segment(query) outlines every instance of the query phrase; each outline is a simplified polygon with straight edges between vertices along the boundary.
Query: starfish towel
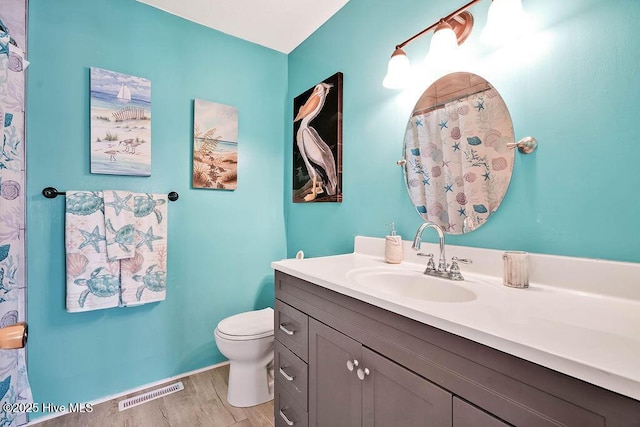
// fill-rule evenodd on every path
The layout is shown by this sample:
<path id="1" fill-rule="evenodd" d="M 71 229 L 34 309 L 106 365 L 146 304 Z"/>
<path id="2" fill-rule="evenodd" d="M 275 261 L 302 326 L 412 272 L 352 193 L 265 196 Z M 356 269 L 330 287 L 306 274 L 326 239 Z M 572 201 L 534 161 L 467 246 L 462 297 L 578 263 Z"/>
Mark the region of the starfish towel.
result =
<path id="1" fill-rule="evenodd" d="M 133 206 L 133 193 L 124 191 L 104 190 L 104 207 L 105 229 L 107 256 L 110 261 L 135 257 L 135 247 L 134 242 L 135 234 L 135 230 Z"/>
<path id="2" fill-rule="evenodd" d="M 76 312 L 94 310 L 118 306 L 120 294 L 120 261 L 111 262 L 107 260 L 105 235 L 104 204 L 101 192 L 74 191 L 66 191 L 65 235 L 67 284 L 66 289 L 66 309 L 70 312 Z"/>
<path id="3" fill-rule="evenodd" d="M 131 258 L 121 260 L 121 306 L 131 306 L 164 300 L 166 295 L 167 240 L 167 194 L 132 193 L 135 222 L 135 255 Z"/>

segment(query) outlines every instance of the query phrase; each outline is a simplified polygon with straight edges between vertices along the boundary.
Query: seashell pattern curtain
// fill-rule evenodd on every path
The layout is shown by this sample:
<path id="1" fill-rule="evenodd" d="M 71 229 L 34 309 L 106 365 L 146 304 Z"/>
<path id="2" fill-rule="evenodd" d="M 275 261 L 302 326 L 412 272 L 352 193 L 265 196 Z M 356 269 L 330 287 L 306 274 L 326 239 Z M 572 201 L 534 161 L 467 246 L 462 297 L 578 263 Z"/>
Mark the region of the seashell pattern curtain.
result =
<path id="1" fill-rule="evenodd" d="M 416 209 L 425 220 L 434 222 L 450 233 L 457 234 L 473 230 L 483 223 L 498 207 L 509 185 L 514 163 L 513 150 L 507 148 L 507 143 L 514 141 L 513 128 L 507 107 L 495 89 L 491 88 L 481 92 L 437 106 L 416 114 L 408 121 L 404 140 L 408 191 Z"/>
<path id="2" fill-rule="evenodd" d="M 2 148 L 0 154 L 0 328 L 25 320 L 26 311 L 25 210 L 24 188 L 25 184 L 25 114 L 25 70 L 27 63 L 22 49 L 26 44 L 26 0 L 1 0 L 0 6 L 0 140 Z M 33 400 L 27 377 L 25 355 L 25 349 L 18 350 L 0 350 L 0 426 L 15 426 L 24 424 L 27 420 L 26 414 L 19 411 Z"/>

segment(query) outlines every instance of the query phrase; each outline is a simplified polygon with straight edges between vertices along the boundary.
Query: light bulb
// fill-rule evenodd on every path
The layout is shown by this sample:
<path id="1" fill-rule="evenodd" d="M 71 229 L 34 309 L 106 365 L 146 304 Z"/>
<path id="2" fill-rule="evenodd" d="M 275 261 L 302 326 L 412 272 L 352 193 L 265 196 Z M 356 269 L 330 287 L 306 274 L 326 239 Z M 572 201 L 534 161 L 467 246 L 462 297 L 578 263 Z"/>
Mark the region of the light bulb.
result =
<path id="1" fill-rule="evenodd" d="M 480 39 L 484 44 L 495 45 L 504 44 L 523 34 L 528 29 L 528 19 L 523 9 L 521 0 L 493 0 L 489 8 L 486 25 L 481 34 Z"/>
<path id="2" fill-rule="evenodd" d="M 400 48 L 396 48 L 389 61 L 387 73 L 383 81 L 383 86 L 390 89 L 399 89 L 405 87 L 409 80 L 411 68 L 410 62 L 405 52 Z"/>
<path id="3" fill-rule="evenodd" d="M 447 22 L 441 21 L 436 28 L 431 40 L 429 52 L 425 59 L 425 63 L 428 67 L 432 65 L 437 66 L 442 62 L 448 61 L 455 53 L 458 47 L 457 37 L 451 26 Z"/>

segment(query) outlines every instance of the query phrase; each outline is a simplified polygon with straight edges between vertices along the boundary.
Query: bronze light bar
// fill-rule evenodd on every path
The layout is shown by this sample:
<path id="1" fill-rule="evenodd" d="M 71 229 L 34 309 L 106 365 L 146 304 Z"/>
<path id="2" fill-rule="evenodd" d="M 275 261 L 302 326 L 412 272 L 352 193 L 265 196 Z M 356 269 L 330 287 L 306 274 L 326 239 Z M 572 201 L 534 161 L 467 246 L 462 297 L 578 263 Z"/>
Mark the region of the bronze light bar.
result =
<path id="1" fill-rule="evenodd" d="M 473 26 L 473 16 L 465 10 L 482 0 L 473 0 L 416 34 L 396 46 L 396 50 L 400 49 L 421 36 L 437 27 L 440 23 L 444 22 L 450 25 L 458 38 L 458 43 L 460 44 L 464 42 L 470 33 Z"/>

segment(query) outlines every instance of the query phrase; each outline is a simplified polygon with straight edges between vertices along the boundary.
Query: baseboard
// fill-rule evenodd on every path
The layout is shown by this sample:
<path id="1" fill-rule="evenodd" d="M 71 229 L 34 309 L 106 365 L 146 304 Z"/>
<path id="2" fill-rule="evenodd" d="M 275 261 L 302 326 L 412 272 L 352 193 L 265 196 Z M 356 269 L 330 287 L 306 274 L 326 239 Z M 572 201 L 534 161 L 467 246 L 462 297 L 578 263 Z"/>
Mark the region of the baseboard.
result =
<path id="1" fill-rule="evenodd" d="M 144 385 L 115 394 L 107 396 L 88 402 L 93 406 L 134 393 L 150 388 L 178 379 L 193 375 L 223 366 L 228 365 L 230 361 L 225 361 L 206 367 L 184 373 Z M 48 420 L 70 413 L 67 411 L 63 411 L 37 418 L 27 423 L 26 426 L 36 425 Z"/>

